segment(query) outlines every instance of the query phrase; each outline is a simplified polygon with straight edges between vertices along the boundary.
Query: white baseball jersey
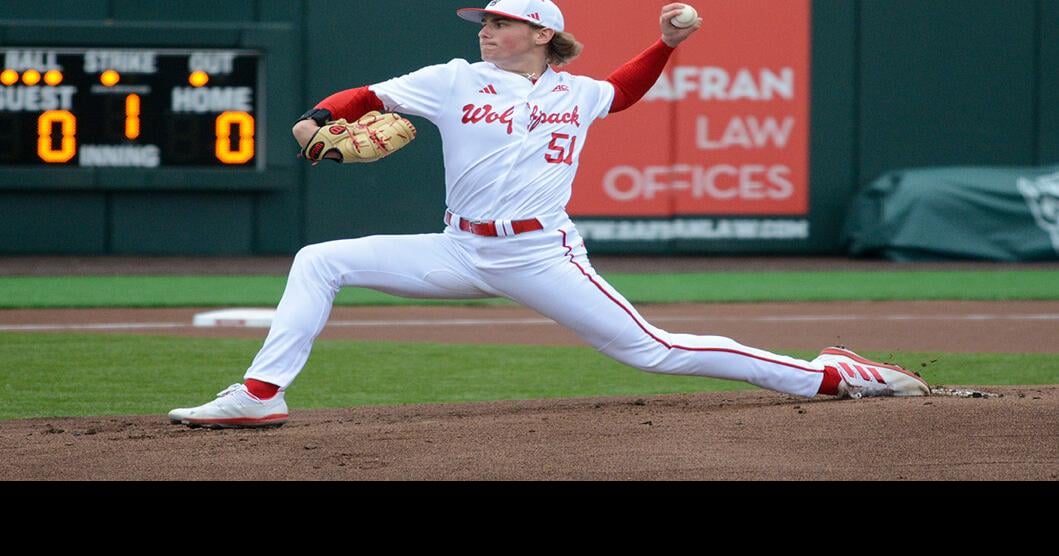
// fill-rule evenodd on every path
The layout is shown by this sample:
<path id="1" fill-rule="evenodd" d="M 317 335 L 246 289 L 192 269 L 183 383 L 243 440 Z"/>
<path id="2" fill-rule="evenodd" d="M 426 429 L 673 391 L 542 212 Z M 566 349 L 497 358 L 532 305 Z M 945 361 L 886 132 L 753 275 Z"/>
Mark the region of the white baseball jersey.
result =
<path id="1" fill-rule="evenodd" d="M 605 117 L 615 96 L 611 83 L 548 69 L 534 84 L 522 75 L 502 70 L 488 62 L 469 63 L 461 58 L 445 64 L 431 66 L 369 87 L 382 100 L 387 110 L 424 117 L 436 125 L 441 131 L 446 178 L 446 204 L 453 212 L 469 219 L 524 219 L 563 212 L 570 198 L 572 185 L 589 127 L 595 119 Z"/>

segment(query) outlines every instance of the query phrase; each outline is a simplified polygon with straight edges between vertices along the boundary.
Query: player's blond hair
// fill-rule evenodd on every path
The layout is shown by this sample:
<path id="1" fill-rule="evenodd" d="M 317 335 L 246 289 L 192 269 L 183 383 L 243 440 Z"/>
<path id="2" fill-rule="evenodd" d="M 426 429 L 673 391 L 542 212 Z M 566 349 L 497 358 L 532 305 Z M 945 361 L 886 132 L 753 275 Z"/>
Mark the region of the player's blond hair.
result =
<path id="1" fill-rule="evenodd" d="M 549 63 L 555 66 L 560 67 L 570 62 L 578 56 L 583 51 L 583 44 L 577 41 L 573 34 L 566 32 L 556 32 L 548 45 L 548 59 Z"/>

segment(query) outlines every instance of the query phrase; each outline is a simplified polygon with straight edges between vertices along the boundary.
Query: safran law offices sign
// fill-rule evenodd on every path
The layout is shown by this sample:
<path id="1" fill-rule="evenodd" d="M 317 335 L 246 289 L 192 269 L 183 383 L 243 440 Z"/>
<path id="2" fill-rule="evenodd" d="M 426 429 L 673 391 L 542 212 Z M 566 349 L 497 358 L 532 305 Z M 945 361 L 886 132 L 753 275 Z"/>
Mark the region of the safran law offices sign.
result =
<path id="1" fill-rule="evenodd" d="M 695 6 L 704 18 L 704 27 L 675 51 L 664 73 L 640 103 L 630 109 L 598 122 L 583 154 L 569 209 L 585 238 L 614 241 L 693 240 L 803 240 L 809 238 L 809 116 L 810 0 L 696 0 Z M 606 3 L 609 16 L 600 19 L 597 2 L 568 2 L 563 5 L 568 27 L 586 46 L 583 56 L 570 65 L 569 72 L 602 78 L 658 38 L 658 5 L 640 0 L 610 0 Z"/>

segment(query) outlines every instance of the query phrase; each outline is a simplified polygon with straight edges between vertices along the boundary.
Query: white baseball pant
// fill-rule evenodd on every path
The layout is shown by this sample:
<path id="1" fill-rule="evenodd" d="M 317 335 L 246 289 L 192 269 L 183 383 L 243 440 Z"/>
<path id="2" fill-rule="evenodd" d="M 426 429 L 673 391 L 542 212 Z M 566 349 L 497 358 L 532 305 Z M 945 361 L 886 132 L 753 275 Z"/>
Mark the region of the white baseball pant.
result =
<path id="1" fill-rule="evenodd" d="M 648 323 L 621 294 L 612 288 L 591 266 L 582 240 L 566 214 L 542 219 L 545 229 L 507 237 L 481 237 L 449 227 L 441 234 L 375 236 L 326 242 L 305 247 L 296 255 L 268 336 L 245 376 L 287 388 L 305 365 L 313 343 L 326 324 L 335 297 L 342 286 L 365 287 L 404 297 L 460 299 L 505 297 L 533 309 L 567 327 L 599 351 L 627 365 L 649 372 L 710 377 L 743 381 L 772 390 L 807 397 L 815 396 L 823 380 L 824 366 L 748 347 L 725 337 L 668 333 Z"/>

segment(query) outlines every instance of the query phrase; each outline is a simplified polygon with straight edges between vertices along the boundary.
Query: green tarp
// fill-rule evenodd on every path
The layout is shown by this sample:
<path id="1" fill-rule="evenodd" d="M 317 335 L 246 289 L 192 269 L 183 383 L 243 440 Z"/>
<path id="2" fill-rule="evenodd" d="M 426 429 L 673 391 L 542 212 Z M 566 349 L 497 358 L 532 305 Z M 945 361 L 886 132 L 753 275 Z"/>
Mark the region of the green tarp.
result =
<path id="1" fill-rule="evenodd" d="M 955 259 L 971 259 L 1005 261 L 1028 261 L 1059 260 L 1059 166 L 1031 168 L 960 167 L 913 169 L 890 172 L 875 180 L 856 195 L 846 222 L 843 243 L 852 256 L 880 256 L 897 261 L 921 261 Z"/>

